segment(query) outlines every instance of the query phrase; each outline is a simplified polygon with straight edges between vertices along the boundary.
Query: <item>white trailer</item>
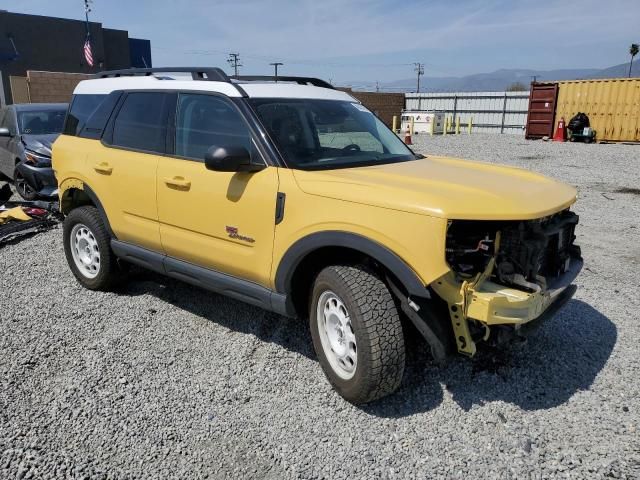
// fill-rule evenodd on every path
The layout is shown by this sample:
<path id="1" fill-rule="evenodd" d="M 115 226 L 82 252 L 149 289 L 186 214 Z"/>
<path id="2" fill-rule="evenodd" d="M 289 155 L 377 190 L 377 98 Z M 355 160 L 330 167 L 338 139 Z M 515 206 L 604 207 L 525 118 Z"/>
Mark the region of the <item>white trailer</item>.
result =
<path id="1" fill-rule="evenodd" d="M 410 129 L 413 122 L 413 129 L 412 134 L 418 134 L 422 133 L 429 134 L 442 134 L 444 129 L 445 116 L 444 112 L 431 111 L 403 110 L 401 116 L 401 133 L 406 132 L 408 128 Z"/>

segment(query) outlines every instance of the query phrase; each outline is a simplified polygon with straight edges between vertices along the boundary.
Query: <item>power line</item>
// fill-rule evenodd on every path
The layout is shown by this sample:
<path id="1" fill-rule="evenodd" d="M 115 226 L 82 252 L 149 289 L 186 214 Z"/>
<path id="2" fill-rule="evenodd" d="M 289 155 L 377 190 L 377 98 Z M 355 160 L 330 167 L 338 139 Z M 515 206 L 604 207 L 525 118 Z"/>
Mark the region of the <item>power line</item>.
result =
<path id="1" fill-rule="evenodd" d="M 341 67 L 350 68 L 354 67 L 365 68 L 373 68 L 396 67 L 414 65 L 411 63 L 368 63 L 338 62 L 330 62 L 306 60 L 283 58 L 282 60 L 288 64 L 333 67 Z M 228 55 L 227 51 L 219 50 L 188 50 L 184 51 L 160 46 L 152 45 L 152 49 L 156 50 L 169 51 L 189 55 L 213 56 L 218 55 Z M 243 58 L 268 61 L 273 57 L 243 54 Z"/>
<path id="2" fill-rule="evenodd" d="M 275 74 L 275 80 L 277 83 L 278 77 L 278 67 L 284 65 L 284 63 L 280 62 L 273 62 L 268 65 L 274 66 Z"/>
<path id="3" fill-rule="evenodd" d="M 238 53 L 230 53 L 229 52 L 227 61 L 234 69 L 234 75 L 238 77 L 238 69 L 243 65 L 238 62 L 240 62 L 239 58 L 240 54 Z"/>

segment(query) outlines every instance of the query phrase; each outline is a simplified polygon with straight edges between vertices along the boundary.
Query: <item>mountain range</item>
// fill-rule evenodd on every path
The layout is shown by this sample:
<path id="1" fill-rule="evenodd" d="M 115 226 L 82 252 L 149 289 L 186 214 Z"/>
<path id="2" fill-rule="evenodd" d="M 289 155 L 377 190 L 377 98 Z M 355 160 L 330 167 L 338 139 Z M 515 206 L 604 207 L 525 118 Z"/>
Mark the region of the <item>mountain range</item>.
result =
<path id="1" fill-rule="evenodd" d="M 534 77 L 540 82 L 549 81 L 600 78 L 627 78 L 629 65 L 625 63 L 602 69 L 589 68 L 579 69 L 539 70 L 517 69 L 501 69 L 493 72 L 474 74 L 461 77 L 421 77 L 421 92 L 453 92 L 476 91 L 504 91 L 511 85 L 518 83 L 524 85 L 527 90 L 530 83 Z M 416 78 L 385 82 L 380 82 L 378 86 L 380 91 L 393 92 L 416 92 Z M 345 86 L 350 86 L 355 90 L 376 90 L 376 82 L 366 81 L 345 82 Z M 640 59 L 633 63 L 632 77 L 640 77 Z"/>

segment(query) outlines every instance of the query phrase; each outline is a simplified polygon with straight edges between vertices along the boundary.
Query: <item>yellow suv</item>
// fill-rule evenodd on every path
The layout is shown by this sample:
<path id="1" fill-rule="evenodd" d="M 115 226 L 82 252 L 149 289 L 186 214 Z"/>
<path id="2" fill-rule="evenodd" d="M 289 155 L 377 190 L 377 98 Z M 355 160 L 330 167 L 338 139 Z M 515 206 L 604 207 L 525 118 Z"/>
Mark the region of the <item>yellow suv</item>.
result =
<path id="1" fill-rule="evenodd" d="M 412 325 L 426 338 L 436 362 L 443 362 L 454 351 L 473 356 L 478 342 L 500 342 L 553 313 L 575 293 L 571 284 L 583 265 L 573 232 L 579 218 L 568 209 L 576 201 L 576 189 L 526 170 L 413 153 L 395 134 L 353 97 L 318 79 L 295 77 L 229 77 L 220 69 L 177 68 L 107 71 L 77 85 L 62 134 L 53 146 L 53 167 L 58 181 L 61 210 L 65 214 L 64 247 L 69 266 L 80 283 L 90 289 L 109 289 L 121 281 L 125 261 L 290 317 L 308 318 L 315 350 L 326 376 L 341 396 L 353 403 L 366 403 L 395 391 L 402 379 L 405 360 L 403 324 Z"/>

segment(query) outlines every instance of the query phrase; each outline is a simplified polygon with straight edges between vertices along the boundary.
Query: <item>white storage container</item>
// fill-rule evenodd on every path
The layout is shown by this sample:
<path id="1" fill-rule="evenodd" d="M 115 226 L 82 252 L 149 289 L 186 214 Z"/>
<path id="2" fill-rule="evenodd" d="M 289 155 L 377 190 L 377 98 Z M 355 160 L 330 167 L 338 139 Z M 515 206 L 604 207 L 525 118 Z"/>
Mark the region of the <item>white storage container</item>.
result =
<path id="1" fill-rule="evenodd" d="M 445 115 L 443 112 L 425 111 L 403 111 L 401 118 L 401 133 L 405 133 L 410 126 L 413 118 L 413 129 L 412 134 L 439 134 L 443 133 L 444 127 Z"/>

